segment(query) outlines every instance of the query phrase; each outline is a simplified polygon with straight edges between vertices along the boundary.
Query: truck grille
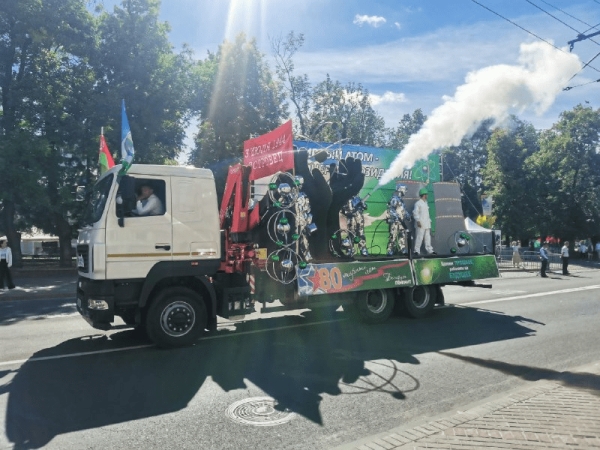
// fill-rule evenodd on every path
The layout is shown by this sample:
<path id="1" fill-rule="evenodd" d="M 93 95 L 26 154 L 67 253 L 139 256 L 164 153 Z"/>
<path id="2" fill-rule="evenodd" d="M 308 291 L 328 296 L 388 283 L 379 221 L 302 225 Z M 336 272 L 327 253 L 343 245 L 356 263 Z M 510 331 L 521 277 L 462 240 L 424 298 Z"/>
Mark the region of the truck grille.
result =
<path id="1" fill-rule="evenodd" d="M 79 272 L 89 273 L 89 245 L 77 245 L 77 264 Z"/>

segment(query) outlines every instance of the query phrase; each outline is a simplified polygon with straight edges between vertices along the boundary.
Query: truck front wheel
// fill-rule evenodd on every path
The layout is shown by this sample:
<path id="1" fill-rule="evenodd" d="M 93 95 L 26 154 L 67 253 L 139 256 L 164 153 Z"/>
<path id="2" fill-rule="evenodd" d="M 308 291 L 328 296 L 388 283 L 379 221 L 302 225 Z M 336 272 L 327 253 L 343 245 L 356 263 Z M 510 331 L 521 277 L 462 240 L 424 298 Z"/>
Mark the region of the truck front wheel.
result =
<path id="1" fill-rule="evenodd" d="M 435 286 L 416 286 L 411 288 L 406 288 L 403 294 L 405 310 L 410 317 L 415 318 L 421 318 L 425 317 L 431 313 L 434 307 L 435 302 L 436 290 Z"/>
<path id="2" fill-rule="evenodd" d="M 170 287 L 160 292 L 151 305 L 146 318 L 146 329 L 149 338 L 161 348 L 180 347 L 190 345 L 200 338 L 207 326 L 207 315 L 206 306 L 201 296 L 189 288 L 181 287 Z"/>
<path id="3" fill-rule="evenodd" d="M 394 307 L 394 297 L 387 289 L 372 289 L 358 292 L 353 302 L 343 307 L 347 307 L 354 316 L 363 322 L 373 324 L 385 322 L 389 318 L 393 311 Z"/>

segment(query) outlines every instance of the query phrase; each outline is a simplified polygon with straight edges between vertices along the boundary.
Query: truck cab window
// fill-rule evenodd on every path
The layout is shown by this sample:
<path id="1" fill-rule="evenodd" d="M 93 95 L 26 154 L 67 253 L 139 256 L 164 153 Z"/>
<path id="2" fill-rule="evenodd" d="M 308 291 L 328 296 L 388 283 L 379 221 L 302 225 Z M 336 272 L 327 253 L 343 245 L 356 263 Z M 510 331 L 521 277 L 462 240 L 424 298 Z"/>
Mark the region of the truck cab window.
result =
<path id="1" fill-rule="evenodd" d="M 106 204 L 113 181 L 114 175 L 110 174 L 96 183 L 91 193 L 91 196 L 84 217 L 84 223 L 90 225 L 95 223 L 100 220 Z"/>
<path id="2" fill-rule="evenodd" d="M 166 189 L 164 180 L 135 178 L 135 192 L 137 200 L 130 211 L 125 211 L 125 217 L 138 217 L 164 215 L 166 211 L 165 207 Z M 117 201 L 117 208 L 116 213 L 119 217 L 119 204 Z"/>

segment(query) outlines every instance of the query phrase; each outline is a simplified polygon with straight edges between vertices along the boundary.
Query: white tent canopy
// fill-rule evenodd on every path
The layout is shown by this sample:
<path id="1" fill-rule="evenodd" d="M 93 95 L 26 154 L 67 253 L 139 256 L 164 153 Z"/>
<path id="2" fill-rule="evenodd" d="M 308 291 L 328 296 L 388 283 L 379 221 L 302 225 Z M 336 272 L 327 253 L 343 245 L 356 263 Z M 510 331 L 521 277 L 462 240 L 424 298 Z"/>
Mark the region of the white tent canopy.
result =
<path id="1" fill-rule="evenodd" d="M 481 226 L 476 223 L 469 218 L 465 218 L 465 226 L 467 231 L 483 231 L 490 232 L 491 230 Z"/>

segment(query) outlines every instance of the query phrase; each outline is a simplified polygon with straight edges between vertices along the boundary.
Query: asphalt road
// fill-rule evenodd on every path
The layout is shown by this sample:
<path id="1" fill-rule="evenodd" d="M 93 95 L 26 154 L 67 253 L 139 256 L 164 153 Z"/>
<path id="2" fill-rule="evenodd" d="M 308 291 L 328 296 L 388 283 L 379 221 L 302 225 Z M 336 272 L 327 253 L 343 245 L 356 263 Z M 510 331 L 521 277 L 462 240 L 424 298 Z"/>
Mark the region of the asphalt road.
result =
<path id="1" fill-rule="evenodd" d="M 364 326 L 347 320 L 342 310 L 327 318 L 307 310 L 291 313 L 270 313 L 256 320 L 221 324 L 219 331 L 190 348 L 166 351 L 155 348 L 131 330 L 119 330 L 104 334 L 90 328 L 76 313 L 71 299 L 0 301 L 0 422 L 5 425 L 0 437 L 0 448 L 171 449 L 292 449 L 329 448 L 421 419 L 454 410 L 537 379 L 556 379 L 562 371 L 600 360 L 600 271 L 589 270 L 567 278 L 555 274 L 547 279 L 512 272 L 493 282 L 494 289 L 444 288 L 448 306 L 437 309 L 432 317 L 420 320 L 397 317 L 380 326 Z"/>

